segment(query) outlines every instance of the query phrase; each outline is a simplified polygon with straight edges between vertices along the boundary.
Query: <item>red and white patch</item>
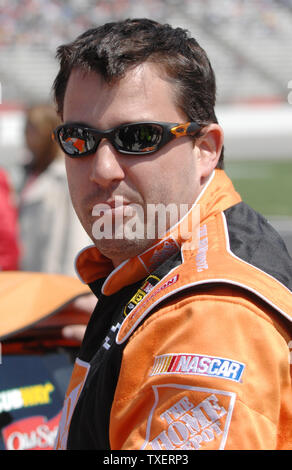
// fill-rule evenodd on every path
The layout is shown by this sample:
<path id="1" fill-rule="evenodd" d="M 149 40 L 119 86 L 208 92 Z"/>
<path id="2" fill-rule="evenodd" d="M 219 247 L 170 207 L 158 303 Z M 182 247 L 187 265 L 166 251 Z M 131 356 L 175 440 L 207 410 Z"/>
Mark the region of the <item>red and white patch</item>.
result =
<path id="1" fill-rule="evenodd" d="M 220 450 L 225 448 L 235 402 L 236 394 L 232 392 L 220 390 L 176 384 L 162 384 L 164 385 L 153 386 L 154 397 L 154 404 L 148 419 L 146 433 L 146 438 L 142 448 L 144 450 Z"/>

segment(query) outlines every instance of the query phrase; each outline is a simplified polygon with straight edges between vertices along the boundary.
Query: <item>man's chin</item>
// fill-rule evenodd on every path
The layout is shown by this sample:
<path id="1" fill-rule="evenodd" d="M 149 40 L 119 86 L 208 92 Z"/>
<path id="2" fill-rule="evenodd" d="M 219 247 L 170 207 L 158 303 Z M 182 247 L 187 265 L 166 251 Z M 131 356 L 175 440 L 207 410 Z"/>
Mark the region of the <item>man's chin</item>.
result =
<path id="1" fill-rule="evenodd" d="M 94 240 L 95 246 L 103 255 L 112 260 L 115 266 L 126 260 L 134 257 L 142 253 L 155 243 L 155 240 L 141 239 L 137 238 L 133 239 L 122 238 L 124 239 L 106 239 Z"/>

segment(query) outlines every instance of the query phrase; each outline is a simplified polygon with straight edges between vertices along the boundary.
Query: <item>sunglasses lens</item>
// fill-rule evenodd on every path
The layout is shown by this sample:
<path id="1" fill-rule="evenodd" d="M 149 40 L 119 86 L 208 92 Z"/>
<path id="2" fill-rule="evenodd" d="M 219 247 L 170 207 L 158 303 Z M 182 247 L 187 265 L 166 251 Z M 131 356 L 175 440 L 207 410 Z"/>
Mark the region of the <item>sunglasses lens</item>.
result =
<path id="1" fill-rule="evenodd" d="M 123 126 L 117 130 L 115 134 L 114 141 L 115 146 L 118 150 L 127 152 L 128 153 L 138 153 L 149 152 L 154 151 L 162 140 L 163 129 L 160 125 L 152 124 L 144 123 L 146 124 L 132 124 L 125 126 Z"/>
<path id="2" fill-rule="evenodd" d="M 66 153 L 71 156 L 79 156 L 93 150 L 97 143 L 97 138 L 85 129 L 78 127 L 62 127 L 59 132 L 59 140 L 64 151 Z"/>

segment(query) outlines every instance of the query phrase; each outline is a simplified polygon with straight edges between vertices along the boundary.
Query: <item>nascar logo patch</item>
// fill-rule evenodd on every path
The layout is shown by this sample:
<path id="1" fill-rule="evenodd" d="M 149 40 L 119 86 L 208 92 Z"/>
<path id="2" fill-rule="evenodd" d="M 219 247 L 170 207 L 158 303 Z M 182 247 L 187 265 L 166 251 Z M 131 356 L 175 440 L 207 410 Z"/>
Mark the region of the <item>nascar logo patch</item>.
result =
<path id="1" fill-rule="evenodd" d="M 193 354 L 166 354 L 166 355 L 155 356 L 154 364 L 150 376 L 165 374 L 183 374 L 198 375 L 228 379 L 238 382 L 240 381 L 245 367 L 244 364 L 233 360 L 212 356 Z"/>

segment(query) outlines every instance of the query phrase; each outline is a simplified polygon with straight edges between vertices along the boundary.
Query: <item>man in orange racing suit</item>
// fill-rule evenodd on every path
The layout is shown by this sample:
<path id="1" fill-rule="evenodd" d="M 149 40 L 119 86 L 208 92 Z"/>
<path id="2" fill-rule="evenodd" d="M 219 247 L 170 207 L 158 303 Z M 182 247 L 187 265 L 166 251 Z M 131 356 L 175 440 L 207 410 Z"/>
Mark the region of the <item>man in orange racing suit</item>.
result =
<path id="1" fill-rule="evenodd" d="M 79 254 L 76 264 L 78 273 L 99 300 L 90 320 L 68 389 L 56 443 L 56 449 L 190 450 L 229 449 L 292 449 L 291 335 L 292 295 L 292 261 L 281 239 L 264 218 L 244 203 L 223 170 L 223 132 L 214 114 L 215 96 L 215 80 L 212 68 L 204 51 L 186 31 L 144 19 L 111 23 L 88 31 L 71 43 L 59 48 L 60 69 L 54 84 L 55 97 L 63 123 L 55 132 L 55 137 L 66 154 L 66 167 L 71 198 L 79 219 L 95 244 Z"/>

